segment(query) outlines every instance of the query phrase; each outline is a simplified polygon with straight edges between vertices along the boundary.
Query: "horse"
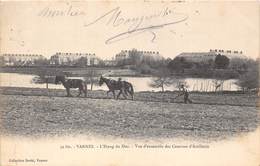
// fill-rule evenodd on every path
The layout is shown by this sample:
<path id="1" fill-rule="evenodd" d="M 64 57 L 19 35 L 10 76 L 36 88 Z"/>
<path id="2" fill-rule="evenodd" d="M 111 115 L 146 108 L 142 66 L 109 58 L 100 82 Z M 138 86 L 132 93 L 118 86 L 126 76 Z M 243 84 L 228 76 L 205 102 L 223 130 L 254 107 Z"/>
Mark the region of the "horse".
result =
<path id="1" fill-rule="evenodd" d="M 79 94 L 76 96 L 80 96 L 83 91 L 85 98 L 87 95 L 87 86 L 86 82 L 82 81 L 84 80 L 78 79 L 67 79 L 66 81 L 65 76 L 56 76 L 55 79 L 55 84 L 58 84 L 60 81 L 65 88 L 67 92 L 67 97 L 71 97 L 72 95 L 70 93 L 70 88 L 78 88 L 79 90 Z"/>
<path id="2" fill-rule="evenodd" d="M 120 91 L 117 96 L 117 100 L 119 98 L 120 94 L 123 94 L 124 98 L 126 98 L 125 93 L 126 95 L 130 94 L 133 101 L 134 90 L 132 84 L 126 81 L 118 81 L 111 79 L 106 78 L 102 76 L 101 75 L 99 82 L 100 87 L 104 82 L 106 84 L 109 90 L 107 92 L 107 97 L 109 92 L 110 92 L 114 93 L 113 94 L 115 100 L 115 90 L 120 90 Z"/>

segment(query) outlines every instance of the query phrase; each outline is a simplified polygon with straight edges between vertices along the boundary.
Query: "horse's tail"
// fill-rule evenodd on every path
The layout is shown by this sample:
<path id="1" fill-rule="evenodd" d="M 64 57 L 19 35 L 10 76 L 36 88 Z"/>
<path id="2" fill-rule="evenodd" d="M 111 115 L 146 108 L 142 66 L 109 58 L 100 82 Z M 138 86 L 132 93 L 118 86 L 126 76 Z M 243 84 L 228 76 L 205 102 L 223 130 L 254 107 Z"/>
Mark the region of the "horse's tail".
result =
<path id="1" fill-rule="evenodd" d="M 84 94 L 86 98 L 87 96 L 87 83 L 88 82 L 84 81 Z"/>
<path id="2" fill-rule="evenodd" d="M 132 101 L 133 99 L 134 91 L 133 87 L 131 83 L 129 83 L 129 86 L 128 91 L 132 97 Z"/>

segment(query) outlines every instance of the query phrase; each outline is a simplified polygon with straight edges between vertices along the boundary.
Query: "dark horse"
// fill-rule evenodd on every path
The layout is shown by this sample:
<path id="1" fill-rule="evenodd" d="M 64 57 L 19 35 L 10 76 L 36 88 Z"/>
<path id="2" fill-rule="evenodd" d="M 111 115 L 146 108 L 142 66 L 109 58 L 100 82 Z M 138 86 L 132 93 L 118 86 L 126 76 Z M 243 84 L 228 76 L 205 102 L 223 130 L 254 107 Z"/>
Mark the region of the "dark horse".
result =
<path id="1" fill-rule="evenodd" d="M 84 95 L 86 98 L 87 94 L 87 86 L 85 82 L 83 80 L 79 79 L 67 79 L 66 81 L 65 76 L 56 76 L 55 79 L 55 84 L 58 84 L 60 81 L 65 88 L 67 92 L 67 96 L 73 96 L 70 93 L 70 88 L 79 88 L 79 92 L 78 96 L 80 96 L 82 91 L 83 93 L 84 91 Z"/>
<path id="2" fill-rule="evenodd" d="M 126 81 L 118 81 L 111 79 L 106 78 L 102 76 L 101 75 L 99 82 L 100 87 L 104 82 L 106 84 L 109 90 L 108 89 L 107 96 L 109 92 L 112 92 L 115 99 L 115 90 L 120 90 L 120 91 L 117 96 L 117 100 L 119 98 L 120 94 L 123 94 L 124 98 L 126 98 L 125 93 L 126 95 L 130 94 L 132 98 L 133 101 L 133 98 L 134 90 L 132 84 Z"/>

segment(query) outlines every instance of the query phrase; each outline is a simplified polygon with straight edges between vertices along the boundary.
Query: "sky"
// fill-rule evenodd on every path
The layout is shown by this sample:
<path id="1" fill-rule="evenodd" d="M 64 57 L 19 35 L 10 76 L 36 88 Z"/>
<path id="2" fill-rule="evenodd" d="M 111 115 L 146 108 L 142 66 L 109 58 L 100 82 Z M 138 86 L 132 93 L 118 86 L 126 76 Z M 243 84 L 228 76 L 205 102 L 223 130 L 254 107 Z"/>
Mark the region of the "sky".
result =
<path id="1" fill-rule="evenodd" d="M 109 59 L 113 57 L 122 50 L 136 49 L 146 51 L 159 51 L 162 56 L 172 58 L 183 52 L 205 52 L 211 49 L 236 50 L 243 51 L 246 56 L 253 58 L 258 58 L 260 50 L 259 42 L 260 38 L 259 27 L 260 18 L 259 9 L 259 3 L 255 2 L 185 2 L 181 3 L 159 2 L 117 2 L 108 1 L 104 2 L 2 2 L 0 8 L 0 38 L 0 53 L 41 54 L 48 58 L 57 52 L 94 53 L 99 57 L 103 59 Z"/>

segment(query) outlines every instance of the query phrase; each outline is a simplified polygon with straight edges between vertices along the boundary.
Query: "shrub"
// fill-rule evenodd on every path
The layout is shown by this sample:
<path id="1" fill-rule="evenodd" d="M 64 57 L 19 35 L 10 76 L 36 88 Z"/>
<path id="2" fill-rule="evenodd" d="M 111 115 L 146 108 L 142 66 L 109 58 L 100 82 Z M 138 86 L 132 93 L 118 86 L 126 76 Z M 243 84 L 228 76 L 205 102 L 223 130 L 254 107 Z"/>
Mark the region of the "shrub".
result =
<path id="1" fill-rule="evenodd" d="M 229 63 L 230 59 L 229 61 L 229 58 L 224 55 L 222 55 L 218 54 L 215 59 L 215 68 L 220 69 L 226 69 L 228 67 Z"/>

